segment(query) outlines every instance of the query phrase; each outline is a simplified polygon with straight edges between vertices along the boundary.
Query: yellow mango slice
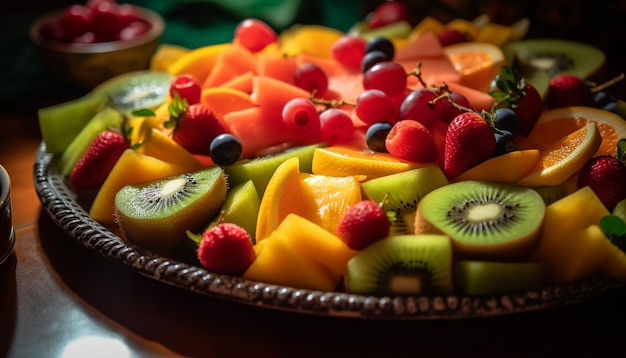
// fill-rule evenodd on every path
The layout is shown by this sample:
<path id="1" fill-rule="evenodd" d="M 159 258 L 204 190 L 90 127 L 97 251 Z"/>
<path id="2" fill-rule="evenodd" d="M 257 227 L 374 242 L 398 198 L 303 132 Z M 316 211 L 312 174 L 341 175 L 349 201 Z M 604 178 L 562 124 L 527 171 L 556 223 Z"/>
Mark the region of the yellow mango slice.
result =
<path id="1" fill-rule="evenodd" d="M 141 140 L 143 144 L 137 149 L 138 153 L 146 155 L 171 163 L 184 167 L 187 172 L 192 172 L 201 169 L 203 166 L 191 153 L 177 143 L 170 137 L 158 129 L 151 127 L 144 122 Z"/>
<path id="2" fill-rule="evenodd" d="M 281 233 L 274 232 L 264 240 L 255 244 L 255 251 L 257 255 L 255 260 L 243 275 L 244 278 L 256 281 L 305 289 L 309 289 L 325 291 L 334 291 L 339 282 L 339 277 L 332 274 L 321 264 L 313 259 L 292 247 L 289 240 Z"/>
<path id="3" fill-rule="evenodd" d="M 492 181 L 510 183 L 514 183 L 518 180 L 534 166 L 539 159 L 540 155 L 539 150 L 535 149 L 529 149 L 527 150 L 515 151 L 498 156 L 487 160 L 468 170 L 457 177 L 455 181 L 469 180 L 486 181 Z"/>
<path id="4" fill-rule="evenodd" d="M 104 224 L 114 224 L 115 220 L 114 215 L 114 202 L 116 193 L 126 185 L 178 175 L 187 172 L 187 168 L 183 166 L 163 161 L 159 159 L 138 153 L 131 149 L 127 149 L 119 159 L 109 175 L 99 190 L 90 208 L 89 215 L 95 220 Z"/>
<path id="5" fill-rule="evenodd" d="M 545 207 L 544 226 L 537 246 L 530 260 L 544 263 L 546 281 L 552 283 L 565 283 L 589 277 L 594 274 L 599 274 L 606 258 L 611 254 L 613 245 L 604 235 L 597 225 L 602 217 L 609 214 L 607 210 L 592 190 L 587 186 Z"/>
<path id="6" fill-rule="evenodd" d="M 331 271 L 339 275 L 346 275 L 347 263 L 358 252 L 351 249 L 338 237 L 332 234 L 325 229 L 307 219 L 294 214 L 289 214 L 280 224 L 276 229 L 275 232 L 282 234 L 291 244 L 294 249 L 322 264 Z"/>

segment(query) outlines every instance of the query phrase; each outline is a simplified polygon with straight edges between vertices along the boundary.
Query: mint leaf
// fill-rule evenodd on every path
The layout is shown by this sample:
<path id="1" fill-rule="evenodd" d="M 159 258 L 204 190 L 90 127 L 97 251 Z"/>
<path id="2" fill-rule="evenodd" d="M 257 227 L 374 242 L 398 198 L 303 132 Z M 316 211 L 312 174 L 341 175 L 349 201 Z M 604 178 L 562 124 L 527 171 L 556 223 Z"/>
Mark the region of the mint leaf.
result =
<path id="1" fill-rule="evenodd" d="M 599 223 L 599 226 L 607 238 L 614 244 L 619 247 L 622 251 L 626 252 L 626 223 L 620 217 L 613 215 L 609 215 L 602 217 Z"/>
<path id="2" fill-rule="evenodd" d="M 155 112 L 149 109 L 139 109 L 137 110 L 132 111 L 132 112 L 133 115 L 139 117 L 152 117 L 156 116 Z"/>

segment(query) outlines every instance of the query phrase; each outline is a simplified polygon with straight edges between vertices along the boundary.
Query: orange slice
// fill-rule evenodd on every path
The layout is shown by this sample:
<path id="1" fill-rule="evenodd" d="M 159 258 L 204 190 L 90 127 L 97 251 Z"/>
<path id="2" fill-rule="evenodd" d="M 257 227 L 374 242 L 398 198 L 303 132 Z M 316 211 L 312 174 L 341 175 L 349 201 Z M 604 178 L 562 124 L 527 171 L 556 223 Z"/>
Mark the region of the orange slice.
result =
<path id="1" fill-rule="evenodd" d="M 207 88 L 202 91 L 200 102 L 209 108 L 219 120 L 223 119 L 224 115 L 231 112 L 253 107 L 254 105 L 251 101 L 249 94 L 240 90 L 224 87 L 210 87 L 212 88 Z"/>
<path id="2" fill-rule="evenodd" d="M 260 204 L 256 230 L 256 239 L 257 243 L 268 237 L 271 233 L 278 225 L 290 212 L 304 217 L 306 212 L 305 203 L 305 198 L 300 180 L 299 158 L 295 157 L 284 161 L 275 171 L 268 183 Z"/>
<path id="3" fill-rule="evenodd" d="M 527 138 L 532 145 L 540 149 L 546 148 L 565 136 L 583 127 L 590 121 L 595 121 L 602 138 L 602 142 L 594 156 L 607 155 L 616 156 L 617 143 L 620 138 L 626 138 L 626 121 L 618 115 L 614 113 L 591 107 L 577 106 L 575 107 L 566 107 L 545 111 L 540 117 Z"/>
<path id="4" fill-rule="evenodd" d="M 540 157 L 536 165 L 523 177 L 517 183 L 524 186 L 533 187 L 547 185 L 557 185 L 563 182 L 578 171 L 582 166 L 586 162 L 595 154 L 602 142 L 602 137 L 595 122 L 588 121 L 585 126 L 567 135 L 546 148 L 540 151 Z"/>
<path id="5" fill-rule="evenodd" d="M 445 47 L 444 49 L 448 58 L 458 72 L 461 76 L 461 84 L 482 91 L 487 91 L 493 78 L 500 72 L 500 69 L 504 62 L 505 57 L 501 49 L 497 46 L 489 43 L 479 42 L 466 42 Z"/>
<path id="6" fill-rule="evenodd" d="M 333 176 L 363 176 L 363 180 L 367 180 L 424 166 L 426 164 L 420 164 L 404 162 L 394 157 L 387 153 L 380 153 L 367 149 L 358 149 L 350 147 L 335 146 L 324 148 L 316 148 L 313 156 L 312 165 L 313 174 Z"/>

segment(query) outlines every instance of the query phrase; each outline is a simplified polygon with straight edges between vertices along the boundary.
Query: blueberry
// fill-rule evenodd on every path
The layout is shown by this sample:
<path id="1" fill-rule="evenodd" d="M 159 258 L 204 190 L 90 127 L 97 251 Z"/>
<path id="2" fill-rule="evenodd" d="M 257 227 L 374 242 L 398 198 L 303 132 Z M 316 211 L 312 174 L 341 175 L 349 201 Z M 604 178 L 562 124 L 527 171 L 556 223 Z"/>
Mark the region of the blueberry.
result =
<path id="1" fill-rule="evenodd" d="M 501 130 L 500 133 L 495 133 L 496 144 L 496 148 L 493 155 L 493 157 L 512 152 L 517 150 L 517 144 L 513 135 L 510 131 L 505 130 Z"/>
<path id="2" fill-rule="evenodd" d="M 229 165 L 234 163 L 240 159 L 242 151 L 242 146 L 238 138 L 228 133 L 217 135 L 210 143 L 210 156 L 214 163 L 221 166 L 224 165 Z"/>
<path id="3" fill-rule="evenodd" d="M 607 110 L 605 111 L 613 112 L 615 113 L 617 109 L 617 101 L 613 102 L 610 102 L 602 106 L 602 109 Z"/>
<path id="4" fill-rule="evenodd" d="M 600 91 L 596 93 L 595 93 L 593 97 L 593 102 L 596 108 L 602 108 L 611 103 L 616 102 L 616 97 L 610 93 L 606 91 Z"/>
<path id="5" fill-rule="evenodd" d="M 367 130 L 366 133 L 366 140 L 368 147 L 372 150 L 376 152 L 387 152 L 385 145 L 385 141 L 388 134 L 392 128 L 392 124 L 385 122 L 380 122 L 372 124 Z"/>
<path id="6" fill-rule="evenodd" d="M 508 108 L 500 108 L 496 110 L 496 116 L 494 120 L 495 125 L 498 129 L 510 132 L 511 134 L 516 135 L 520 132 L 521 122 L 518 116 L 512 109 Z"/>
<path id="7" fill-rule="evenodd" d="M 382 51 L 387 57 L 388 62 L 393 59 L 395 55 L 395 48 L 392 42 L 388 38 L 381 36 L 377 36 L 367 41 L 365 51 L 366 54 L 373 51 Z"/>
<path id="8" fill-rule="evenodd" d="M 381 62 L 388 61 L 389 61 L 388 56 L 381 51 L 375 50 L 370 52 L 366 53 L 361 62 L 361 72 L 365 72 L 370 68 L 376 64 Z"/>

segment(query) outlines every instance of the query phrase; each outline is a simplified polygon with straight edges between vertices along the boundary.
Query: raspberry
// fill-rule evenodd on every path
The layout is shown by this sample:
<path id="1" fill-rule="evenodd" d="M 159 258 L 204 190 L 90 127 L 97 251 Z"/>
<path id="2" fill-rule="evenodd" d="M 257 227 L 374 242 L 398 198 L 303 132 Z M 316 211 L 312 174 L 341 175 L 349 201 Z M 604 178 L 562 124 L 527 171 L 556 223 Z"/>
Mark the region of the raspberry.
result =
<path id="1" fill-rule="evenodd" d="M 197 251 L 197 256 L 203 267 L 212 272 L 220 274 L 237 275 L 241 275 L 245 272 L 255 259 L 256 255 L 249 235 L 241 226 L 231 223 L 220 223 L 206 230 L 203 235 Z"/>

